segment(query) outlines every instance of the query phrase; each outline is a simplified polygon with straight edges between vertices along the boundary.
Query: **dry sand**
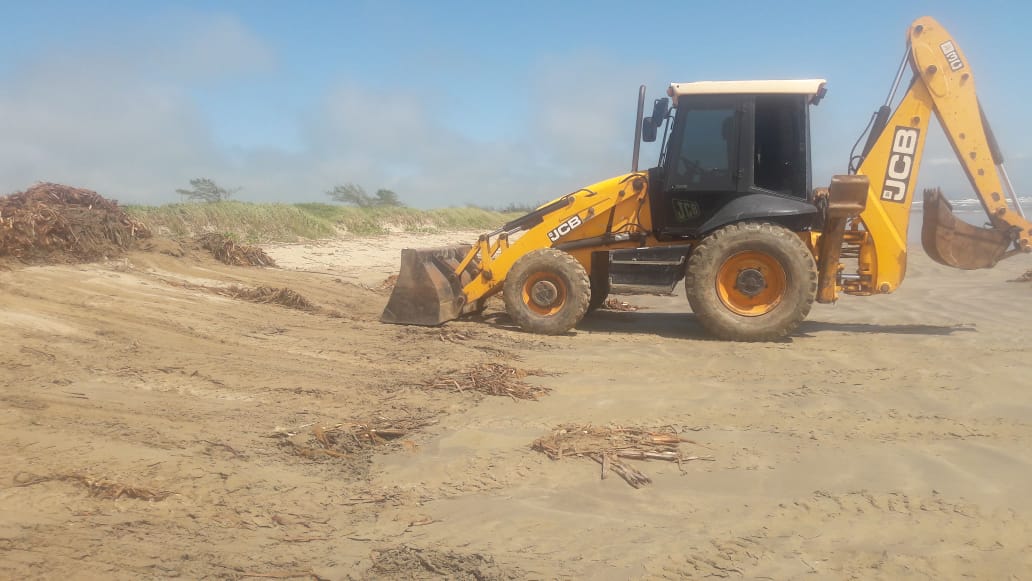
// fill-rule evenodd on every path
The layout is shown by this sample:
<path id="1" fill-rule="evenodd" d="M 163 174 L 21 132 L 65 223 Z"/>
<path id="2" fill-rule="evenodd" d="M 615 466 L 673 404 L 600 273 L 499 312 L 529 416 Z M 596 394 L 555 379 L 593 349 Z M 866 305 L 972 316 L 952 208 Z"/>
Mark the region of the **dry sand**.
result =
<path id="1" fill-rule="evenodd" d="M 991 271 L 959 272 L 937 266 L 916 250 L 904 288 L 890 297 L 845 298 L 833 306 L 817 306 L 792 340 L 765 344 L 732 344 L 706 339 L 682 296 L 625 298 L 647 310 L 596 313 L 566 337 L 539 337 L 512 329 L 500 313 L 436 328 L 386 326 L 376 320 L 388 296 L 372 289 L 397 268 L 399 248 L 473 240 L 473 233 L 430 236 L 394 236 L 266 248 L 282 269 L 231 268 L 199 255 L 176 258 L 152 252 L 102 264 L 38 267 L 0 273 L 0 408 L 0 578 L 140 579 L 145 578 L 466 578 L 1025 579 L 1032 575 L 1032 307 L 1032 283 L 1006 283 L 1032 267 L 1027 257 L 1014 258 Z M 685 453 L 713 456 L 712 462 L 633 462 L 654 482 L 635 490 L 614 475 L 601 481 L 597 464 L 585 459 L 552 460 L 530 448 L 531 441 L 566 423 L 674 428 L 686 435 Z M 552 391 L 535 402 L 422 387 L 436 375 L 483 362 L 559 373 L 525 378 Z M 319 427 L 374 421 L 419 426 L 374 452 L 318 455 Z M 314 313 L 232 299 L 201 288 L 229 285 L 289 287 L 321 307 Z"/>

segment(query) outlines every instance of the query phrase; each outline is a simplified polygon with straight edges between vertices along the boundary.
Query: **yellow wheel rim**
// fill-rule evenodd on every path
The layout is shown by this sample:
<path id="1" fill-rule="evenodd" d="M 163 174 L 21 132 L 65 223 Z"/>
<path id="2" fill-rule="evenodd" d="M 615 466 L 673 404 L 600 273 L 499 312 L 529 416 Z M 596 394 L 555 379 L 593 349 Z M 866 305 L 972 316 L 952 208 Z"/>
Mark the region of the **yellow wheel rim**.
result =
<path id="1" fill-rule="evenodd" d="M 785 270 L 775 258 L 765 253 L 754 251 L 744 251 L 729 257 L 719 268 L 716 279 L 716 290 L 721 301 L 730 311 L 743 316 L 760 316 L 768 313 L 780 303 L 785 294 L 788 285 Z"/>
<path id="2" fill-rule="evenodd" d="M 555 274 L 548 272 L 538 272 L 528 276 L 521 289 L 523 303 L 533 312 L 542 316 L 549 316 L 558 313 L 566 304 L 568 294 L 566 282 Z"/>

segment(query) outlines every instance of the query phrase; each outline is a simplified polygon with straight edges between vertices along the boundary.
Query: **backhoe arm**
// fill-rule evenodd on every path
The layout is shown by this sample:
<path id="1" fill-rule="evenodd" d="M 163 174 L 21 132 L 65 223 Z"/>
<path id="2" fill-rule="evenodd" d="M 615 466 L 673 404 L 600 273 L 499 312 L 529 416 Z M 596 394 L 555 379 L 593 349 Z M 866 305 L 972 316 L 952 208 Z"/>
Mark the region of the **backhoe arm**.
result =
<path id="1" fill-rule="evenodd" d="M 1012 253 L 1032 250 L 1032 223 L 1025 219 L 1002 166 L 1003 158 L 980 107 L 976 93 L 974 76 L 965 55 L 945 29 L 929 16 L 914 21 L 908 32 L 908 63 L 915 75 L 905 95 L 886 123 L 871 130 L 876 137 L 856 173 L 869 177 L 869 187 L 866 208 L 849 225 L 844 236 L 843 256 L 857 256 L 857 274 L 841 276 L 842 291 L 862 295 L 893 292 L 901 283 L 906 272 L 907 232 L 929 121 L 934 112 L 990 220 L 991 228 L 977 228 L 956 219 L 942 194 L 932 194 L 925 202 L 922 241 L 930 257 L 944 264 L 959 268 L 986 268 Z"/>

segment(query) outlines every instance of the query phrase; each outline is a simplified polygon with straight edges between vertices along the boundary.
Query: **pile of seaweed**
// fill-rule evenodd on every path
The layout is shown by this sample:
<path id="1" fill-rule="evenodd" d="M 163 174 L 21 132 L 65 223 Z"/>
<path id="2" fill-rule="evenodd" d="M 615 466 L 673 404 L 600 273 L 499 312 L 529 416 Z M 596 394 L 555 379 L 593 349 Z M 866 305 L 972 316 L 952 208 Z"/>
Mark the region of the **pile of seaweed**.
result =
<path id="1" fill-rule="evenodd" d="M 225 234 L 212 232 L 200 236 L 197 240 L 201 247 L 210 252 L 218 260 L 226 264 L 238 266 L 276 267 L 276 262 L 259 247 L 238 242 L 230 236 Z"/>
<path id="2" fill-rule="evenodd" d="M 134 241 L 150 237 L 151 233 L 146 226 L 130 217 L 114 200 L 108 200 L 94 191 L 53 183 L 39 183 L 22 192 L 0 197 L 0 257 L 11 257 L 27 263 L 89 262 L 118 256 L 131 247 Z"/>

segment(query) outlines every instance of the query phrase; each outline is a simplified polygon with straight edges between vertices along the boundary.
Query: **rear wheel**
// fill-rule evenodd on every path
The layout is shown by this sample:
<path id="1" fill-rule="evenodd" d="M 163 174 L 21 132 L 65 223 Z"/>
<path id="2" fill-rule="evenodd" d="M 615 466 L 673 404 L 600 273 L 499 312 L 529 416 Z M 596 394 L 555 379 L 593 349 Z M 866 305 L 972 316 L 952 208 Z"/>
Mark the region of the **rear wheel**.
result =
<path id="1" fill-rule="evenodd" d="M 686 293 L 693 310 L 704 328 L 719 338 L 738 341 L 757 341 L 777 339 L 791 333 L 809 313 L 816 293 L 817 281 L 816 266 L 811 252 L 795 233 L 783 227 L 765 223 L 739 223 L 722 228 L 701 241 L 693 251 L 688 263 L 685 280 Z"/>
<path id="2" fill-rule="evenodd" d="M 566 332 L 578 323 L 587 311 L 591 295 L 591 286 L 589 278 L 583 266 L 571 255 L 556 249 L 540 249 L 531 252 L 517 260 L 507 277 L 503 287 L 503 295 L 508 314 L 523 329 L 533 333 L 553 335 Z"/>

